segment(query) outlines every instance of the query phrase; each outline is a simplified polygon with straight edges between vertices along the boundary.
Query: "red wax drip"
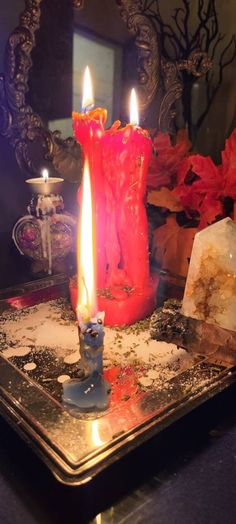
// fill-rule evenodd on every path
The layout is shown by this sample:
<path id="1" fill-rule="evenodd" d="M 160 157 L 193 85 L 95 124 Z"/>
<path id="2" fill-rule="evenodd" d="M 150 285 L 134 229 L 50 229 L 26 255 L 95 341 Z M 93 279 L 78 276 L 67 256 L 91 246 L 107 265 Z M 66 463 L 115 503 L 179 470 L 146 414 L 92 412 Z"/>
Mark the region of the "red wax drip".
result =
<path id="1" fill-rule="evenodd" d="M 146 191 L 147 170 L 152 148 L 151 139 L 140 129 L 129 125 L 120 130 L 113 126 L 105 135 L 103 141 L 103 165 L 105 176 L 105 187 L 107 207 L 107 221 L 106 248 L 108 268 L 108 274 L 107 281 L 108 287 L 115 286 L 137 288 L 145 288 L 149 283 L 148 229 L 147 217 L 144 202 Z"/>
<path id="2" fill-rule="evenodd" d="M 88 160 L 89 164 L 93 204 L 95 213 L 96 233 L 96 269 L 97 287 L 102 289 L 105 285 L 106 263 L 105 243 L 106 223 L 106 206 L 104 188 L 104 177 L 102 165 L 102 140 L 104 133 L 104 126 L 107 116 L 106 110 L 99 108 L 86 113 L 73 113 L 73 127 L 76 138 L 82 147 L 84 155 Z M 78 199 L 80 204 L 80 190 L 78 193 Z"/>

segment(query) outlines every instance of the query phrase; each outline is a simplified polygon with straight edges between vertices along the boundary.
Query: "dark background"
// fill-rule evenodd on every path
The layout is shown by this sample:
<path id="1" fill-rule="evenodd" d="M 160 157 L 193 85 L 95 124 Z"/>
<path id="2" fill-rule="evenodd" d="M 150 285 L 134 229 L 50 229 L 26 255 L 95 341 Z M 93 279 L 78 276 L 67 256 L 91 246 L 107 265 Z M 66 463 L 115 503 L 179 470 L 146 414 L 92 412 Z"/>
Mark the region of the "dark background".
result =
<path id="1" fill-rule="evenodd" d="M 1 495 L 0 514 L 0 522 L 4 524 L 81 524 L 91 522 L 97 524 L 234 524 L 236 520 L 236 425 L 235 403 L 236 388 L 234 387 L 210 401 L 158 436 L 114 465 L 84 486 L 73 488 L 60 485 L 36 456 L 1 418 L 0 423 L 0 491 Z"/>

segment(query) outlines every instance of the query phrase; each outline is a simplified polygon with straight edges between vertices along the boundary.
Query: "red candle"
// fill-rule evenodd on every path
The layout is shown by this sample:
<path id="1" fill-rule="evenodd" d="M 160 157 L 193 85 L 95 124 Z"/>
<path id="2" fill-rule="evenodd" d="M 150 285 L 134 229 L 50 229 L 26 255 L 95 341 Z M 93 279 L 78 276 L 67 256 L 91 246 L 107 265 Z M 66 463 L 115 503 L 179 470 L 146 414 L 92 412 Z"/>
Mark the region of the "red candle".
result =
<path id="1" fill-rule="evenodd" d="M 143 289 L 149 281 L 148 232 L 148 226 L 145 205 L 146 184 L 147 170 L 152 146 L 151 140 L 146 131 L 130 125 L 118 130 L 115 125 L 106 134 L 104 138 L 103 157 L 105 177 L 105 187 L 108 213 L 106 243 L 107 249 L 108 277 L 107 282 L 109 286 L 124 285 Z"/>
<path id="2" fill-rule="evenodd" d="M 98 298 L 98 309 L 105 312 L 106 325 L 116 325 L 131 324 L 151 314 L 155 307 L 157 282 L 151 278 L 149 269 L 148 240 L 148 227 L 145 203 L 147 171 L 152 147 L 151 140 L 147 132 L 138 127 L 137 116 L 131 114 L 131 123 L 123 128 L 119 129 L 120 122 L 115 122 L 111 129 L 103 135 L 102 144 L 102 153 L 104 177 L 104 188 L 106 204 L 106 220 L 105 241 L 107 272 L 105 280 L 105 290 L 100 292 Z M 72 302 L 76 304 L 76 292 L 72 290 Z"/>
<path id="3" fill-rule="evenodd" d="M 96 288 L 104 288 L 105 284 L 106 263 L 105 242 L 106 220 L 106 206 L 104 188 L 104 179 L 102 165 L 102 141 L 104 134 L 104 127 L 107 117 L 107 110 L 100 108 L 88 111 L 85 110 L 93 105 L 93 98 L 91 80 L 88 68 L 86 68 L 84 79 L 83 100 L 82 105 L 84 113 L 77 113 L 73 112 L 73 128 L 77 141 L 81 144 L 84 156 L 88 159 L 91 180 L 92 194 L 96 225 L 96 269 L 97 279 Z M 80 202 L 80 190 L 77 196 Z"/>

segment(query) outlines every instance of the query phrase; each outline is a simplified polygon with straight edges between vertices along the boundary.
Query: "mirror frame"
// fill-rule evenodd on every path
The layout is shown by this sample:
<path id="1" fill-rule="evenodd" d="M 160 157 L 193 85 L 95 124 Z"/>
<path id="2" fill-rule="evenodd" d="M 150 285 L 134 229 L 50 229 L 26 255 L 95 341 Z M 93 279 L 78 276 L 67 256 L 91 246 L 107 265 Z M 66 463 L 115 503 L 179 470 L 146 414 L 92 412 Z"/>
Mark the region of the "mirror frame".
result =
<path id="1" fill-rule="evenodd" d="M 43 164 L 46 161 L 50 163 L 55 171 L 69 181 L 75 181 L 70 173 L 75 172 L 81 174 L 82 164 L 82 158 L 80 146 L 73 137 L 63 139 L 59 130 L 52 132 L 45 127 L 40 117 L 26 102 L 26 94 L 28 90 L 28 74 L 32 65 L 31 52 L 35 45 L 35 34 L 40 27 L 40 5 L 43 0 L 25 0 L 25 8 L 20 17 L 19 25 L 11 34 L 7 43 L 5 55 L 5 73 L 0 76 L 0 133 L 7 138 L 14 149 L 17 162 L 23 172 L 33 175 L 38 174 L 38 168 L 35 162 L 31 144 L 37 142 L 36 146 Z M 142 121 L 144 121 L 146 112 L 150 105 L 155 99 L 159 86 L 163 89 L 157 119 L 157 130 L 173 132 L 173 120 L 176 115 L 175 102 L 181 97 L 183 88 L 181 78 L 179 74 L 179 67 L 177 63 L 164 60 L 161 56 L 157 33 L 152 23 L 145 14 L 143 7 L 143 0 L 116 0 L 118 10 L 128 29 L 135 38 L 135 43 L 137 50 L 138 94 Z M 82 9 L 85 0 L 69 0 L 75 9 Z"/>

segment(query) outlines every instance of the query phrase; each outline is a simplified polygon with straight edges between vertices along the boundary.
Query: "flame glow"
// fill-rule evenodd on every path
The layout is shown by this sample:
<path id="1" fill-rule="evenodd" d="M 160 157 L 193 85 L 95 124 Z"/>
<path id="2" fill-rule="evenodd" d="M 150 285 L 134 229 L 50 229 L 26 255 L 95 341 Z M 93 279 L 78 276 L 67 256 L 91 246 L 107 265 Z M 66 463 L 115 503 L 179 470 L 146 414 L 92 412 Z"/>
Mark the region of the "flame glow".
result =
<path id="1" fill-rule="evenodd" d="M 138 126 L 139 124 L 139 123 L 138 104 L 135 89 L 133 89 L 131 90 L 130 103 L 130 124 L 132 124 L 134 126 Z"/>
<path id="2" fill-rule="evenodd" d="M 95 239 L 94 230 L 91 186 L 88 160 L 85 160 L 84 171 L 83 176 L 82 195 L 78 233 L 78 296 L 77 315 L 82 316 L 84 320 L 91 318 L 96 312 L 96 298 L 95 275 L 95 248 L 94 243 Z"/>
<path id="3" fill-rule="evenodd" d="M 101 439 L 101 438 L 99 430 L 99 421 L 97 420 L 93 420 L 92 423 L 92 438 L 94 445 L 98 447 L 104 444 L 106 442 Z"/>
<path id="4" fill-rule="evenodd" d="M 83 81 L 83 89 L 82 106 L 82 110 L 91 109 L 94 105 L 94 100 L 92 83 L 90 71 L 88 66 L 86 66 Z"/>
<path id="5" fill-rule="evenodd" d="M 43 177 L 45 184 L 48 180 L 49 176 L 48 168 L 47 170 L 46 168 L 42 170 L 42 177 Z"/>

